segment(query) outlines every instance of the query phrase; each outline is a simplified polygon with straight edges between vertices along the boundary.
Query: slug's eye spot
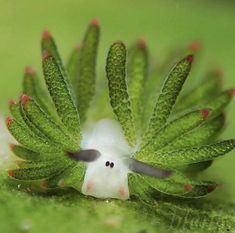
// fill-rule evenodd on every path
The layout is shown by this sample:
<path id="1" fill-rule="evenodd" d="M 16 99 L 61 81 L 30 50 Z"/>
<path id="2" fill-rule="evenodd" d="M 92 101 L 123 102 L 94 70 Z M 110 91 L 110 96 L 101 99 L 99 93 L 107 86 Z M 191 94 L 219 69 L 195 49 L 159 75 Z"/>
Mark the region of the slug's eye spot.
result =
<path id="1" fill-rule="evenodd" d="M 114 163 L 112 161 L 110 164 L 111 169 L 112 168 L 114 167 Z"/>
<path id="2" fill-rule="evenodd" d="M 110 162 L 108 161 L 106 161 L 105 165 L 107 168 L 110 164 Z"/>

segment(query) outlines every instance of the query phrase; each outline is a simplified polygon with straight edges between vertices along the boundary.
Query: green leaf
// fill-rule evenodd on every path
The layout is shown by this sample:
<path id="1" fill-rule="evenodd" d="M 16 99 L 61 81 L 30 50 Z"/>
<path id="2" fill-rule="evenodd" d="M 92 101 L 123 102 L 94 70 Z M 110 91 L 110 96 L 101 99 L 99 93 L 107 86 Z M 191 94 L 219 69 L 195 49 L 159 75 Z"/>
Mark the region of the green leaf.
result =
<path id="1" fill-rule="evenodd" d="M 52 188 L 61 187 L 59 188 L 71 187 L 79 191 L 80 192 L 81 190 L 85 172 L 85 164 L 80 162 L 79 163 L 75 162 L 66 167 L 64 168 L 66 169 L 61 170 L 60 174 L 57 175 L 47 180 L 48 186 L 48 187 Z"/>
<path id="2" fill-rule="evenodd" d="M 222 141 L 209 145 L 194 147 L 188 147 L 176 150 L 160 152 L 152 153 L 151 157 L 151 159 L 149 155 L 148 161 L 149 163 L 154 165 L 154 164 L 158 165 L 160 164 L 169 167 L 175 167 L 196 163 L 198 162 L 211 160 L 223 155 L 231 151 L 235 146 L 235 142 L 232 138 L 231 140 L 226 140 Z"/>
<path id="3" fill-rule="evenodd" d="M 139 159 L 143 159 L 148 162 L 148 156 L 152 157 L 151 156 L 151 154 L 158 150 L 163 148 L 180 136 L 195 128 L 201 124 L 202 122 L 206 120 L 209 114 L 209 110 L 207 109 L 201 109 L 203 110 L 198 110 L 187 113 L 170 122 L 160 129 L 149 142 L 146 146 L 142 147 L 136 154 L 135 157 Z"/>
<path id="4" fill-rule="evenodd" d="M 61 120 L 67 129 L 77 141 L 79 145 L 81 139 L 80 132 L 80 125 L 79 116 L 68 85 L 57 64 L 54 58 L 50 56 L 45 56 L 43 59 L 43 68 L 45 80 L 48 87 L 49 92 L 51 96 L 57 111 L 58 115 L 60 116 Z"/>
<path id="5" fill-rule="evenodd" d="M 97 20 L 93 20 L 87 30 L 84 38 L 82 44 L 80 51 L 80 57 L 79 55 L 75 57 L 75 60 L 71 61 L 78 64 L 77 71 L 72 74 L 76 76 L 78 71 L 78 76 L 73 78 L 74 81 L 77 77 L 77 82 L 75 86 L 75 92 L 77 100 L 77 104 L 78 110 L 80 115 L 81 123 L 84 123 L 86 118 L 86 113 L 95 94 L 96 87 L 96 74 L 95 70 L 96 66 L 96 62 L 99 40 L 99 32 L 100 34 L 99 26 Z"/>
<path id="6" fill-rule="evenodd" d="M 39 78 L 36 73 L 32 67 L 28 67 L 25 69 L 25 73 L 23 81 L 23 93 L 34 98 L 37 102 L 43 109 L 45 111 L 49 114 L 55 119 L 57 119 L 56 113 L 51 101 L 49 98 L 48 94 L 46 93 L 39 80 Z"/>
<path id="7" fill-rule="evenodd" d="M 17 169 L 11 170 L 11 176 L 19 180 L 37 180 L 42 179 L 53 176 L 59 173 L 61 173 L 60 172 L 64 165 L 60 161 L 56 162 L 55 159 L 53 162 L 49 163 L 41 163 L 37 162 L 37 166 L 35 168 L 35 166 Z"/>
<path id="8" fill-rule="evenodd" d="M 80 62 L 81 46 L 83 45 L 77 45 L 72 51 L 69 57 L 69 59 L 67 65 L 67 69 L 69 76 L 74 92 L 75 95 L 77 95 L 76 90 L 77 84 L 78 86 L 79 70 Z M 77 99 L 76 100 L 77 102 Z"/>
<path id="9" fill-rule="evenodd" d="M 107 59 L 106 70 L 106 75 L 107 73 L 109 91 L 110 101 L 113 111 L 117 117 L 123 129 L 126 139 L 131 146 L 134 146 L 136 143 L 136 135 L 135 130 L 132 113 L 131 105 L 127 88 L 126 73 L 126 50 L 125 45 L 121 42 L 115 42 L 110 48 Z"/>
<path id="10" fill-rule="evenodd" d="M 15 138 L 19 143 L 28 148 L 34 148 L 32 149 L 36 152 L 46 153 L 59 151 L 61 148 L 57 145 L 42 138 L 37 135 L 32 131 L 28 128 L 23 127 L 20 123 L 10 117 L 7 117 L 6 120 L 6 124 L 10 132 Z"/>
<path id="11" fill-rule="evenodd" d="M 211 117 L 214 117 L 221 113 L 227 106 L 231 101 L 234 96 L 235 91 L 233 88 L 222 92 L 214 98 L 204 105 L 205 106 L 213 110 L 212 111 Z"/>
<path id="12" fill-rule="evenodd" d="M 67 73 L 64 66 L 62 59 L 60 55 L 56 44 L 53 37 L 52 36 L 48 31 L 44 31 L 42 35 L 41 45 L 41 49 L 42 55 L 43 57 L 45 53 L 51 55 L 55 60 L 57 64 L 60 68 L 62 74 L 65 78 L 67 82 Z"/>
<path id="13" fill-rule="evenodd" d="M 201 102 L 205 102 L 211 99 L 217 95 L 222 91 L 222 80 L 221 73 L 213 70 L 208 73 L 204 78 L 201 83 L 199 83 L 196 87 L 189 91 L 179 99 L 179 101 L 176 105 L 176 109 L 181 110 L 192 107 L 196 106 Z"/>
<path id="14" fill-rule="evenodd" d="M 36 152 L 26 148 L 19 145 L 17 145 L 11 144 L 11 149 L 14 154 L 18 157 L 25 160 L 37 160 L 41 158 L 40 153 Z"/>
<path id="15" fill-rule="evenodd" d="M 225 122 L 225 118 L 223 113 L 215 118 L 212 119 L 205 122 L 198 127 L 179 137 L 174 140 L 173 140 L 165 147 L 162 149 L 165 151 L 172 149 L 176 149 L 186 147 L 204 145 L 208 143 L 212 143 L 215 138 L 220 134 L 222 129 L 223 129 Z"/>
<path id="16" fill-rule="evenodd" d="M 200 197 L 204 196 L 213 191 L 216 187 L 216 183 L 212 182 L 198 182 L 191 179 L 187 177 L 181 173 L 174 170 L 172 175 L 166 178 L 162 179 L 157 178 L 148 176 L 140 176 L 139 174 L 139 183 L 140 185 L 143 181 L 144 182 L 148 183 L 151 187 L 163 193 L 175 196 L 178 196 L 186 198 L 191 198 Z"/>
<path id="17" fill-rule="evenodd" d="M 135 121 L 136 129 L 140 129 L 141 127 L 141 122 L 143 117 L 144 93 L 145 84 L 147 76 L 148 66 L 148 53 L 145 42 L 143 40 L 139 40 L 130 50 L 129 54 L 128 65 L 128 88 L 133 112 L 133 116 Z"/>
<path id="18" fill-rule="evenodd" d="M 27 101 L 29 96 L 23 95 L 22 94 L 20 102 L 16 103 L 15 101 L 11 100 L 10 103 L 10 111 L 15 120 L 20 124 L 22 128 L 34 135 L 42 141 L 43 141 L 48 144 L 52 144 L 53 145 L 49 140 L 46 135 L 41 132 L 27 117 L 25 114 L 24 110 L 21 103 Z"/>
<path id="19" fill-rule="evenodd" d="M 163 86 L 160 94 L 154 108 L 152 115 L 150 119 L 149 125 L 144 137 L 143 144 L 144 144 L 150 140 L 156 133 L 160 127 L 165 124 L 170 114 L 178 96 L 185 81 L 190 71 L 193 58 L 192 54 L 188 56 L 184 58 L 175 65 L 168 75 L 165 82 Z"/>
<path id="20" fill-rule="evenodd" d="M 66 131 L 67 130 L 63 128 L 52 120 L 40 107 L 31 97 L 28 97 L 28 100 L 22 104 L 22 106 L 26 115 L 31 122 L 52 141 L 54 141 L 54 142 L 62 145 L 64 150 L 71 151 L 77 151 L 80 149 L 78 144 L 74 141 L 73 140 Z"/>

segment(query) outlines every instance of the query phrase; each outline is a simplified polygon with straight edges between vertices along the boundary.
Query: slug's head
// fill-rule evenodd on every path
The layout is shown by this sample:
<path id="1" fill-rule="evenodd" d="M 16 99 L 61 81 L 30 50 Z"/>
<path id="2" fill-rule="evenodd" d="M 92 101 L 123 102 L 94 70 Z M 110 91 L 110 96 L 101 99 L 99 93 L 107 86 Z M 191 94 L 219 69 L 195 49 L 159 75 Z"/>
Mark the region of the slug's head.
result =
<path id="1" fill-rule="evenodd" d="M 100 198 L 110 198 L 127 199 L 129 198 L 128 179 L 128 172 L 134 172 L 146 175 L 158 177 L 165 177 L 170 175 L 169 172 L 156 168 L 131 158 L 132 150 L 125 141 L 121 131 L 115 123 L 111 123 L 110 120 L 103 120 L 95 126 L 92 132 L 84 139 L 83 150 L 73 153 L 67 153 L 72 158 L 86 163 L 87 167 L 82 187 L 82 194 L 89 195 Z"/>

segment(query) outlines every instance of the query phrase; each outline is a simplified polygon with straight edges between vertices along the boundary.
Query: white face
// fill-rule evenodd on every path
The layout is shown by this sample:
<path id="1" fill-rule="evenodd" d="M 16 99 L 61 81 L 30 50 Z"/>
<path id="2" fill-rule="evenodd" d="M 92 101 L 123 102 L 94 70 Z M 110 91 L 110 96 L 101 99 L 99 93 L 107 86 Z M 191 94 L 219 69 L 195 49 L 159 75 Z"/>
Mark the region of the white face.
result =
<path id="1" fill-rule="evenodd" d="M 127 166 L 126 159 L 130 157 L 132 150 L 128 145 L 124 138 L 124 136 L 120 127 L 119 124 L 114 121 L 110 120 L 102 120 L 96 124 L 91 132 L 85 135 L 82 144 L 82 149 L 94 149 L 99 151 L 101 155 L 97 160 L 93 162 L 87 163 L 87 167 L 82 188 L 82 193 L 86 195 L 90 195 L 99 198 L 110 198 L 127 199 L 129 198 L 128 179 L 128 174 L 129 170 Z"/>

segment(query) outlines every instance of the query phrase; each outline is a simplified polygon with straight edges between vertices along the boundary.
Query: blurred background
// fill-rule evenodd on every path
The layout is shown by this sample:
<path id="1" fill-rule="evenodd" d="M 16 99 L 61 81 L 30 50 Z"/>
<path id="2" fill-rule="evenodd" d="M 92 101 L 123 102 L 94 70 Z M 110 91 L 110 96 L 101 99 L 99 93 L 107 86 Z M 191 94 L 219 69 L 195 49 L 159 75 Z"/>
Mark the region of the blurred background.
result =
<path id="1" fill-rule="evenodd" d="M 97 72 L 100 79 L 104 79 L 104 68 L 107 50 L 113 41 L 120 39 L 129 44 L 141 37 L 145 38 L 152 55 L 156 62 L 161 61 L 172 48 L 179 46 L 187 46 L 194 40 L 199 40 L 202 44 L 203 49 L 200 64 L 192 77 L 198 80 L 209 67 L 217 67 L 223 70 L 225 87 L 235 87 L 235 1 L 197 0 L 198 1 L 176 0 L 104 0 L 95 1 L 85 0 L 48 0 L 44 1 L 22 0 L 0 0 L 0 101 L 0 114 L 7 114 L 7 103 L 10 98 L 16 98 L 20 95 L 23 72 L 26 65 L 33 65 L 41 75 L 40 46 L 41 31 L 47 29 L 53 34 L 64 58 L 67 59 L 71 50 L 81 39 L 88 24 L 92 18 L 98 18 L 101 25 L 101 38 Z M 235 151 L 222 158 L 216 161 L 213 167 L 208 170 L 208 175 L 221 181 L 225 186 L 220 190 L 215 195 L 221 194 L 227 198 L 235 201 L 235 184 L 234 180 L 235 160 Z M 227 126 L 224 138 L 235 138 L 235 100 L 228 109 Z"/>

